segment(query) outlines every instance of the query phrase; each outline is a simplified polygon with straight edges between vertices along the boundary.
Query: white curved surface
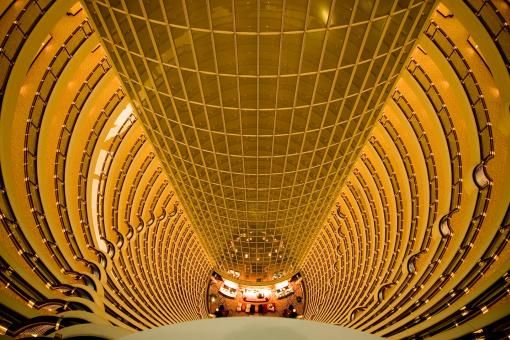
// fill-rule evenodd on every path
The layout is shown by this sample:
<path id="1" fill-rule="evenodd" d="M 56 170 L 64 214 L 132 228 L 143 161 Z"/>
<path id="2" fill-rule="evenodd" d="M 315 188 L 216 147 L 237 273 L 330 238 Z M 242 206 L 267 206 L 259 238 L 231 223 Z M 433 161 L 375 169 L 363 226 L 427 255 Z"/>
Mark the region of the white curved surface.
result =
<path id="1" fill-rule="evenodd" d="M 267 317 L 232 317 L 230 318 L 210 319 L 188 322 L 151 329 L 121 337 L 122 340 L 163 339 L 207 340 L 279 340 L 283 339 L 302 340 L 316 340 L 351 339 L 368 340 L 381 339 L 376 336 L 351 329 L 312 321 Z"/>

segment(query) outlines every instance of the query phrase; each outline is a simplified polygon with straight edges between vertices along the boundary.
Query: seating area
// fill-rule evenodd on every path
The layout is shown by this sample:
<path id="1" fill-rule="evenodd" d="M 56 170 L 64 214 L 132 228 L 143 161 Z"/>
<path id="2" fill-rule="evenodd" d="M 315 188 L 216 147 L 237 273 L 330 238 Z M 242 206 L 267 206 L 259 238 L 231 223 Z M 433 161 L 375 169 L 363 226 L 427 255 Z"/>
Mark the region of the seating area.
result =
<path id="1" fill-rule="evenodd" d="M 303 314 L 304 308 L 304 291 L 301 283 L 301 279 L 292 279 L 289 281 L 284 281 L 273 286 L 259 287 L 247 287 L 228 280 L 224 280 L 221 276 L 215 273 L 211 278 L 208 293 L 209 317 L 246 316 L 287 317 L 296 318 Z"/>
<path id="2" fill-rule="evenodd" d="M 275 312 L 275 308 L 273 304 L 272 303 L 268 304 L 255 304 L 249 303 L 245 304 L 241 303 L 238 303 L 238 311 L 244 311 L 252 315 L 256 313 L 264 315 L 269 312 Z"/>

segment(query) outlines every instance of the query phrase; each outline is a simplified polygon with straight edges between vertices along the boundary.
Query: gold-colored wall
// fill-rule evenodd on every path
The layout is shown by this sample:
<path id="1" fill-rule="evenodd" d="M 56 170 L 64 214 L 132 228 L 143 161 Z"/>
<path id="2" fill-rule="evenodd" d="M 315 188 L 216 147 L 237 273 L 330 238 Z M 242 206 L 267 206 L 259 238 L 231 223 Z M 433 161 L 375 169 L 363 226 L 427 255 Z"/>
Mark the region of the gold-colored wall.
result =
<path id="1" fill-rule="evenodd" d="M 510 96 L 508 43 L 510 36 L 507 24 L 510 12 L 507 4 L 495 1 L 483 4 L 445 0 L 439 4 L 398 80 L 390 98 L 383 108 L 383 116 L 378 121 L 340 195 L 328 221 L 307 259 L 302 272 L 307 284 L 308 301 L 305 318 L 356 328 L 386 337 L 400 338 L 409 336 L 451 338 L 474 332 L 480 337 L 500 338 L 508 327 L 510 232 L 510 194 L 507 183 L 510 161 L 508 147 L 510 131 Z"/>
<path id="2" fill-rule="evenodd" d="M 180 204 L 173 188 L 169 183 L 138 119 L 134 116 L 132 107 L 81 5 L 72 1 L 14 1 L 3 9 L 0 22 L 1 40 L 1 83 L 0 150 L 1 170 L 0 193 L 0 281 L 1 333 L 19 336 L 43 335 L 73 324 L 115 325 L 131 331 L 207 317 L 205 295 L 211 266 Z"/>

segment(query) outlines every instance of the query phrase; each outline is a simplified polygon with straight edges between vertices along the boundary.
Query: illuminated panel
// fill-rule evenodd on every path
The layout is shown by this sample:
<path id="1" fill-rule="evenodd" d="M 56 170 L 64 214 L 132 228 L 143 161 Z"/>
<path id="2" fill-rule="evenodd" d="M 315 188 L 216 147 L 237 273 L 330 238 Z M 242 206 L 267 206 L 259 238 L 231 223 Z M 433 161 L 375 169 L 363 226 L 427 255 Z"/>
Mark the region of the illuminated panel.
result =
<path id="1" fill-rule="evenodd" d="M 390 88 L 427 16 L 432 3 L 428 1 L 269 1 L 168 1 L 109 1 L 89 0 L 85 3 L 123 80 L 153 144 L 184 204 L 202 241 L 218 270 L 240 272 L 240 280 L 269 281 L 296 273 L 343 181 L 371 129 Z"/>

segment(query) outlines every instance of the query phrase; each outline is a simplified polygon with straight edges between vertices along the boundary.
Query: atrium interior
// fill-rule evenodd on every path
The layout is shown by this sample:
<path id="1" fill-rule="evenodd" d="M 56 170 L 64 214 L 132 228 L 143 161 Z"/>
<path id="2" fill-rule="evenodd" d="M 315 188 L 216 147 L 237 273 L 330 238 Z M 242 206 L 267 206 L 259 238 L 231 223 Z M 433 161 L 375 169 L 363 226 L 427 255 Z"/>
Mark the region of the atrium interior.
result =
<path id="1" fill-rule="evenodd" d="M 260 325 L 276 325 L 282 317 L 302 327 L 313 321 L 326 332 L 333 325 L 361 335 L 393 338 L 488 339 L 510 337 L 510 88 L 510 2 L 501 0 L 3 0 L 0 7 L 0 336 L 58 338 L 91 337 L 106 339 L 148 334 L 160 327 L 206 319 L 208 327 L 250 316 Z"/>

